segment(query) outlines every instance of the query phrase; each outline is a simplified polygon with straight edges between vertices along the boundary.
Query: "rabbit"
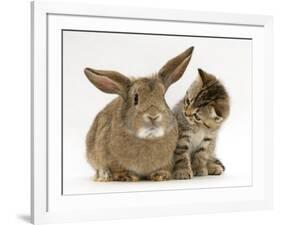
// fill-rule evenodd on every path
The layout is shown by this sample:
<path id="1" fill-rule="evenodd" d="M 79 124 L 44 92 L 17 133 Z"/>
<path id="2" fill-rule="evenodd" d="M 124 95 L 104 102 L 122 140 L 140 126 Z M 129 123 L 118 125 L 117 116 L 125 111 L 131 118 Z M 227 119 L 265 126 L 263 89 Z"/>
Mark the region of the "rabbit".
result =
<path id="1" fill-rule="evenodd" d="M 190 61 L 194 47 L 190 48 L 169 61 L 154 75 L 147 77 L 131 79 L 116 71 L 104 70 L 98 70 L 90 68 L 85 68 L 84 72 L 90 82 L 103 92 L 120 95 L 102 109 L 97 115 L 86 137 L 86 153 L 88 162 L 96 170 L 95 181 L 105 182 L 106 181 L 136 181 L 143 180 L 162 181 L 170 179 L 173 166 L 173 153 L 176 147 L 178 136 L 178 127 L 176 119 L 166 102 L 164 96 L 169 86 L 181 78 L 185 71 Z"/>

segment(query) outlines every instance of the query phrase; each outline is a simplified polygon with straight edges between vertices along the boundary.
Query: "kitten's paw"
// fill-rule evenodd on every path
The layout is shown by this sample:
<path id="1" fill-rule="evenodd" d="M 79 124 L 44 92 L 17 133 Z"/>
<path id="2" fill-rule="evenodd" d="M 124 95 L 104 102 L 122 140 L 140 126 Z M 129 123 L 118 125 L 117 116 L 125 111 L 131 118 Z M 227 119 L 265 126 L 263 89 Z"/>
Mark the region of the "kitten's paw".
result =
<path id="1" fill-rule="evenodd" d="M 193 170 L 194 177 L 195 176 L 207 176 L 208 175 L 208 171 L 207 168 L 199 168 L 201 169 L 197 169 Z"/>
<path id="2" fill-rule="evenodd" d="M 220 165 L 214 164 L 213 165 L 208 167 L 208 174 L 211 175 L 220 175 L 224 172 L 224 168 Z"/>
<path id="3" fill-rule="evenodd" d="M 129 173 L 115 173 L 117 174 L 113 174 L 113 180 L 116 181 L 131 182 L 135 182 L 140 180 L 139 176 Z"/>
<path id="4" fill-rule="evenodd" d="M 112 181 L 112 176 L 111 172 L 107 169 L 98 169 L 96 172 L 96 174 L 94 178 L 94 181 L 101 182 L 105 182 Z"/>
<path id="5" fill-rule="evenodd" d="M 185 179 L 191 179 L 193 176 L 193 172 L 191 168 L 186 168 L 182 169 L 176 169 L 178 170 L 174 171 L 173 176 L 173 178 L 178 180 Z"/>
<path id="6" fill-rule="evenodd" d="M 171 173 L 168 171 L 164 170 L 160 170 L 158 171 L 157 171 L 153 173 L 150 175 L 149 175 L 148 179 L 154 181 L 162 181 L 169 180 L 171 177 Z"/>

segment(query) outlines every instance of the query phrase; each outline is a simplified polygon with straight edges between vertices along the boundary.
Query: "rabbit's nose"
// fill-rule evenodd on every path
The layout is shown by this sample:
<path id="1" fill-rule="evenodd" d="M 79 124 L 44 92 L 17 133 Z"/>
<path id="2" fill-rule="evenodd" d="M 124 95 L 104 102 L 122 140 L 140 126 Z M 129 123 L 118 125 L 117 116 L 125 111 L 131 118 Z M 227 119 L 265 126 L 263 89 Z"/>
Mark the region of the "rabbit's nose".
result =
<path id="1" fill-rule="evenodd" d="M 161 115 L 159 114 L 154 115 L 147 114 L 145 115 L 145 119 L 146 119 L 151 122 L 153 122 L 157 121 L 161 119 Z"/>

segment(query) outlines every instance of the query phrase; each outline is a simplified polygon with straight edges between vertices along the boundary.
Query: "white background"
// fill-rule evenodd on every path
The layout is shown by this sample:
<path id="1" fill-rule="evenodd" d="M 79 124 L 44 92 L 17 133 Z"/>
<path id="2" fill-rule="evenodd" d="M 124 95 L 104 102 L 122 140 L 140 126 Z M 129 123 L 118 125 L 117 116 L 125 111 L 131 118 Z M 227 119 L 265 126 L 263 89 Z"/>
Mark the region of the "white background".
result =
<path id="1" fill-rule="evenodd" d="M 85 160 L 85 136 L 96 114 L 116 96 L 103 93 L 91 84 L 83 73 L 83 68 L 90 66 L 100 69 L 116 70 L 128 76 L 148 76 L 158 70 L 170 59 L 191 46 L 195 47 L 192 59 L 183 77 L 169 88 L 166 95 L 168 105 L 172 108 L 184 95 L 191 82 L 198 77 L 197 68 L 202 68 L 214 74 L 223 82 L 231 97 L 231 115 L 224 125 L 219 134 L 217 149 L 218 156 L 226 166 L 226 173 L 219 177 L 213 177 L 195 178 L 190 181 L 174 181 L 158 183 L 145 183 L 147 190 L 152 189 L 157 190 L 161 184 L 161 189 L 170 188 L 178 188 L 177 183 L 181 184 L 181 188 L 194 188 L 244 186 L 251 185 L 251 154 L 252 148 L 251 117 L 252 55 L 251 40 L 226 39 L 220 38 L 186 37 L 147 35 L 122 34 L 64 31 L 63 54 L 64 65 L 63 90 L 64 94 L 63 101 L 63 119 L 64 123 L 63 127 L 64 147 L 63 159 L 64 173 L 64 194 L 80 194 L 87 193 L 143 190 L 144 185 L 139 182 L 131 184 L 125 183 L 120 184 L 120 190 L 114 185 L 108 183 L 103 185 L 92 182 L 93 170 Z"/>
<path id="2" fill-rule="evenodd" d="M 0 166 L 1 172 L 1 224 L 25 224 L 28 220 L 29 208 L 30 152 L 30 140 L 29 130 L 30 117 L 29 102 L 30 91 L 29 76 L 30 72 L 29 65 L 29 40 L 30 36 L 29 15 L 29 1 L 12 1 L 2 2 L 1 9 L 1 40 L 0 44 L 1 60 L 1 105 L 1 162 Z M 105 4 L 130 5 L 181 9 L 207 11 L 264 14 L 270 14 L 275 16 L 275 51 L 275 94 L 280 96 L 281 91 L 278 84 L 281 80 L 279 76 L 281 73 L 278 63 L 281 57 L 280 52 L 280 46 L 281 34 L 280 30 L 281 24 L 280 8 L 277 1 L 268 0 L 256 1 L 235 0 L 225 1 L 221 0 L 205 1 L 190 1 L 183 0 L 163 1 L 139 0 L 132 1 L 128 0 L 110 1 L 90 1 L 92 2 L 101 2 Z M 275 210 L 273 211 L 232 213 L 178 217 L 101 222 L 96 224 L 141 224 L 145 223 L 162 224 L 189 223 L 204 224 L 213 222 L 217 224 L 235 224 L 239 223 L 272 224 L 280 224 L 280 151 L 280 137 L 275 139 Z M 275 98 L 275 123 L 280 125 L 280 99 Z M 280 129 L 276 126 L 275 130 L 280 134 Z"/>

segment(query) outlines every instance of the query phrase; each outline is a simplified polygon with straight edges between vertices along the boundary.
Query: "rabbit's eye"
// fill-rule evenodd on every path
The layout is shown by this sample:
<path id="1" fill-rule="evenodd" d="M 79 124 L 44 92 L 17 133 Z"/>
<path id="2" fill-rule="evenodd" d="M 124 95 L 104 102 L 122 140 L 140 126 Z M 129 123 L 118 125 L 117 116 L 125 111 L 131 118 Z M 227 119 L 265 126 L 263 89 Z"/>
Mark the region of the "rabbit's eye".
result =
<path id="1" fill-rule="evenodd" d="M 138 94 L 135 94 L 134 99 L 134 105 L 137 105 L 139 100 Z"/>

